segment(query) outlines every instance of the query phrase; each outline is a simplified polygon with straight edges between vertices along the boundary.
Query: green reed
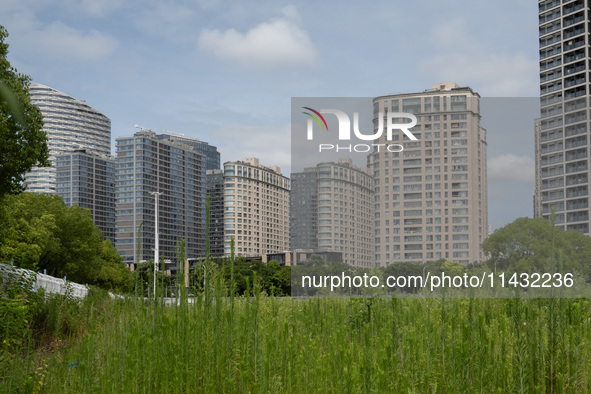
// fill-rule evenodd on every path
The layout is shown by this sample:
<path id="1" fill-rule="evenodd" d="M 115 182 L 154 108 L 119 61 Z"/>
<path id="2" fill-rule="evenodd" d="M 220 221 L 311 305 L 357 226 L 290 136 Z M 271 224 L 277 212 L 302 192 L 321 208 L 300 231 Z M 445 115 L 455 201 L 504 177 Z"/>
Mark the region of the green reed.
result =
<path id="1" fill-rule="evenodd" d="M 116 316 L 103 330 L 91 333 L 80 342 L 49 361 L 43 388 L 48 392 L 396 392 L 588 392 L 591 360 L 591 305 L 584 299 L 309 299 L 274 298 L 260 295 L 230 299 L 222 283 L 218 281 L 210 298 L 198 297 L 193 304 L 184 300 L 177 306 L 166 306 L 161 302 L 127 299 L 116 304 L 111 312 Z"/>

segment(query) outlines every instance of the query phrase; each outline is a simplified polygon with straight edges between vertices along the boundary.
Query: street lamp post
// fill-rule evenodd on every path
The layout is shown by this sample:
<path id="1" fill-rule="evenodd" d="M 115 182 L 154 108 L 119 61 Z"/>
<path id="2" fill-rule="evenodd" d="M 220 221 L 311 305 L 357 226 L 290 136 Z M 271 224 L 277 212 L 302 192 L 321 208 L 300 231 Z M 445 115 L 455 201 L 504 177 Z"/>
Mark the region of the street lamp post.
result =
<path id="1" fill-rule="evenodd" d="M 150 192 L 150 194 L 154 195 L 155 199 L 155 240 L 154 271 L 154 296 L 156 300 L 156 274 L 158 261 L 159 251 L 159 239 L 158 220 L 159 198 L 159 196 L 163 194 L 162 192 Z"/>

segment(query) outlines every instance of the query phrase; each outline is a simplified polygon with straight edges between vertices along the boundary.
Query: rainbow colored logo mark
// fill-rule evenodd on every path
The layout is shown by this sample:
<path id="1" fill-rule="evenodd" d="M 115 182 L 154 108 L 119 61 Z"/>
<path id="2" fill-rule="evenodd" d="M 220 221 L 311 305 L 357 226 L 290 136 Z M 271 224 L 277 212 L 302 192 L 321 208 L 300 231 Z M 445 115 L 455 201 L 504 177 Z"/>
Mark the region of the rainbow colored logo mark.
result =
<path id="1" fill-rule="evenodd" d="M 313 118 L 319 125 L 322 130 L 323 128 L 323 127 L 318 118 L 319 117 L 322 121 L 323 122 L 326 129 L 328 132 L 328 128 L 327 123 L 322 115 L 317 111 L 311 108 L 307 107 L 301 107 L 308 110 L 312 112 L 318 116 L 318 117 L 308 112 L 301 112 Z"/>

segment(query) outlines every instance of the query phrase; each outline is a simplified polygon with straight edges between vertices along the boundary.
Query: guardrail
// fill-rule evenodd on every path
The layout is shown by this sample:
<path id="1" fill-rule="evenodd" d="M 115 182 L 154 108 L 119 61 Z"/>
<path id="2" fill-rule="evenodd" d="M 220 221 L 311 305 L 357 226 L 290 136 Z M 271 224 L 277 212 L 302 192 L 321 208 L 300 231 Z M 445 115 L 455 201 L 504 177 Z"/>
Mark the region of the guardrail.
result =
<path id="1" fill-rule="evenodd" d="M 48 275 L 39 273 L 29 270 L 15 267 L 5 264 L 0 264 L 0 276 L 14 280 L 28 278 L 32 284 L 33 290 L 36 291 L 42 287 L 48 293 L 52 293 L 64 295 L 68 293 L 77 298 L 85 298 L 88 293 L 88 288 L 89 287 L 72 282 L 68 282 L 65 278 L 61 279 Z"/>

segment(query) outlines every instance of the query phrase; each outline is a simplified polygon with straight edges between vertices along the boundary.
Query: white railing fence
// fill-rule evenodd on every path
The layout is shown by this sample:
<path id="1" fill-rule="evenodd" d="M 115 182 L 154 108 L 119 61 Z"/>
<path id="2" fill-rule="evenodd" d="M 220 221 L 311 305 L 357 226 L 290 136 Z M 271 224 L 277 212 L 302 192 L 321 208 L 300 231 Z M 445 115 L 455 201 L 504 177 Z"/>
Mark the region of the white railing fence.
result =
<path id="1" fill-rule="evenodd" d="M 64 295 L 68 292 L 73 296 L 77 298 L 84 298 L 88 293 L 88 288 L 89 287 L 72 282 L 68 282 L 66 278 L 62 279 L 56 278 L 52 276 L 35 272 L 30 270 L 15 267 L 5 264 L 0 264 L 0 276 L 5 279 L 12 281 L 27 279 L 30 281 L 24 280 L 23 283 L 29 282 L 33 288 L 32 290 L 36 291 L 42 287 L 48 293 L 54 293 Z"/>

